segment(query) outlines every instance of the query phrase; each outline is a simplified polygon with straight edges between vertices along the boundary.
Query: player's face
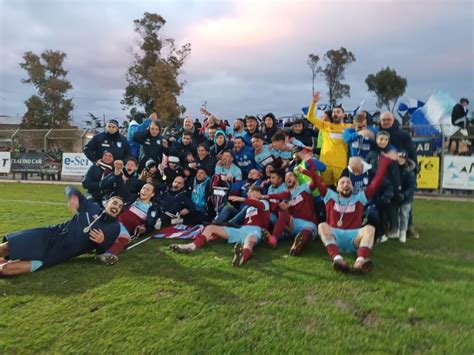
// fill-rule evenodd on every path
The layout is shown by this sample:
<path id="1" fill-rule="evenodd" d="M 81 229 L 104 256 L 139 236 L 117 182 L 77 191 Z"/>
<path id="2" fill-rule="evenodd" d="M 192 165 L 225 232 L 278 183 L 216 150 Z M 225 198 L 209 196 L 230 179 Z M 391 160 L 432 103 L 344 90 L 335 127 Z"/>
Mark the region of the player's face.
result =
<path id="1" fill-rule="evenodd" d="M 243 148 L 243 144 L 244 145 L 242 140 L 240 139 L 235 139 L 234 142 L 234 150 L 238 152 Z"/>
<path id="2" fill-rule="evenodd" d="M 267 128 L 272 128 L 274 124 L 274 122 L 272 118 L 271 117 L 267 117 L 264 119 L 264 123 Z"/>
<path id="3" fill-rule="evenodd" d="M 260 192 L 259 191 L 251 190 L 248 193 L 248 197 L 251 199 L 260 199 L 262 196 Z"/>
<path id="4" fill-rule="evenodd" d="M 292 172 L 288 172 L 285 176 L 285 182 L 288 187 L 289 188 L 293 188 L 296 186 L 297 180 L 296 176 Z"/>
<path id="5" fill-rule="evenodd" d="M 226 165 L 231 163 L 232 161 L 232 155 L 229 153 L 227 152 L 222 154 L 222 158 L 221 159 L 222 163 Z"/>
<path id="6" fill-rule="evenodd" d="M 151 136 L 154 137 L 158 136 L 160 132 L 160 127 L 157 125 L 153 123 L 151 123 L 149 127 L 149 131 Z"/>
<path id="7" fill-rule="evenodd" d="M 272 143 L 274 148 L 276 148 L 276 149 L 281 151 L 285 149 L 286 147 L 285 141 L 275 141 L 273 142 Z"/>
<path id="8" fill-rule="evenodd" d="M 383 149 L 387 147 L 389 142 L 389 138 L 385 135 L 379 135 L 376 140 L 377 144 L 377 146 Z"/>
<path id="9" fill-rule="evenodd" d="M 109 123 L 106 125 L 106 129 L 109 134 L 115 134 L 118 130 L 118 128 L 115 124 Z"/>
<path id="10" fill-rule="evenodd" d="M 197 180 L 201 182 L 205 180 L 207 176 L 206 172 L 204 171 L 205 170 L 199 169 L 196 174 L 196 176 Z"/>
<path id="11" fill-rule="evenodd" d="M 352 194 L 353 188 L 351 180 L 347 177 L 342 177 L 338 182 L 337 188 L 337 192 L 338 192 L 344 197 L 350 197 Z"/>
<path id="12" fill-rule="evenodd" d="M 183 145 L 188 145 L 190 144 L 192 139 L 191 137 L 187 135 L 183 135 L 182 137 L 182 141 Z"/>
<path id="13" fill-rule="evenodd" d="M 271 175 L 271 173 L 276 169 L 273 167 L 274 166 L 270 164 L 265 166 L 265 174 L 267 177 Z"/>
<path id="14" fill-rule="evenodd" d="M 215 128 L 209 128 L 208 131 L 209 139 L 213 140 L 215 136 L 216 130 Z"/>
<path id="15" fill-rule="evenodd" d="M 107 202 L 106 207 L 105 205 L 105 210 L 107 214 L 113 217 L 117 217 L 120 213 L 123 206 L 123 202 L 120 199 L 112 197 Z"/>
<path id="16" fill-rule="evenodd" d="M 258 180 L 260 177 L 260 173 L 255 169 L 251 169 L 249 172 L 248 177 L 249 179 Z"/>
<path id="17" fill-rule="evenodd" d="M 399 156 L 398 159 L 399 166 L 400 165 L 402 166 L 406 164 L 406 158 L 402 156 Z"/>
<path id="18" fill-rule="evenodd" d="M 257 124 L 256 120 L 252 119 L 248 119 L 246 122 L 246 125 L 249 130 L 253 132 L 257 128 Z"/>
<path id="19" fill-rule="evenodd" d="M 294 124 L 293 127 L 293 131 L 297 134 L 301 133 L 303 130 L 303 124 L 299 123 L 298 124 Z"/>
<path id="20" fill-rule="evenodd" d="M 278 174 L 272 173 L 270 176 L 270 182 L 273 187 L 277 187 L 278 186 L 282 183 L 282 179 Z"/>
<path id="21" fill-rule="evenodd" d="M 394 122 L 394 118 L 390 113 L 386 112 L 382 114 L 380 118 L 380 124 L 381 128 L 386 129 L 387 129 L 391 128 Z"/>
<path id="22" fill-rule="evenodd" d="M 132 160 L 130 160 L 126 162 L 125 169 L 129 175 L 133 174 L 137 169 L 138 168 L 136 163 Z"/>
<path id="23" fill-rule="evenodd" d="M 241 120 L 236 120 L 235 122 L 234 120 L 233 126 L 234 130 L 239 131 L 242 129 L 243 129 L 243 122 L 239 121 Z"/>
<path id="24" fill-rule="evenodd" d="M 337 122 L 342 122 L 344 115 L 344 113 L 342 109 L 340 108 L 334 108 L 332 112 L 332 117 L 334 122 L 339 123 Z"/>
<path id="25" fill-rule="evenodd" d="M 102 157 L 102 161 L 106 164 L 112 164 L 114 160 L 113 157 L 112 153 L 108 152 L 105 152 Z"/>
<path id="26" fill-rule="evenodd" d="M 365 119 L 364 121 L 358 122 L 354 122 L 354 127 L 356 131 L 360 131 L 366 129 L 367 127 L 367 122 Z"/>
<path id="27" fill-rule="evenodd" d="M 151 199 L 154 195 L 154 189 L 153 185 L 149 184 L 145 184 L 140 191 L 139 195 L 141 200 L 147 200 Z"/>
<path id="28" fill-rule="evenodd" d="M 200 159 L 206 158 L 204 157 L 207 155 L 207 151 L 206 149 L 202 147 L 198 147 L 197 152 Z"/>
<path id="29" fill-rule="evenodd" d="M 186 130 L 192 130 L 193 126 L 193 122 L 191 118 L 185 118 L 183 122 L 183 128 Z"/>
<path id="30" fill-rule="evenodd" d="M 252 146 L 254 149 L 258 149 L 258 150 L 262 148 L 263 146 L 263 141 L 261 139 L 257 138 L 253 138 L 251 139 L 252 145 Z"/>
<path id="31" fill-rule="evenodd" d="M 217 136 L 216 141 L 218 145 L 223 145 L 225 143 L 225 139 L 223 135 L 221 134 Z"/>
<path id="32" fill-rule="evenodd" d="M 182 189 L 183 187 L 184 189 L 184 178 L 180 176 L 179 176 L 177 177 L 176 177 L 172 184 L 172 187 L 173 191 L 177 191 Z"/>

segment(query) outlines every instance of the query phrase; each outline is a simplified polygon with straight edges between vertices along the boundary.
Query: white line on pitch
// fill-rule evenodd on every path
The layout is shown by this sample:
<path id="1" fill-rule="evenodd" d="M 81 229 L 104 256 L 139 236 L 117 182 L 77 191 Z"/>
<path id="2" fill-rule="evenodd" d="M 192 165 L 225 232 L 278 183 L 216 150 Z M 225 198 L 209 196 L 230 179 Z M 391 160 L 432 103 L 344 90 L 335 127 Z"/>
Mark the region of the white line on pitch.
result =
<path id="1" fill-rule="evenodd" d="M 68 204 L 65 202 L 55 202 L 51 201 L 25 200 L 7 199 L 0 199 L 0 203 L 3 202 L 22 203 L 40 204 L 55 205 L 61 205 L 65 206 Z"/>

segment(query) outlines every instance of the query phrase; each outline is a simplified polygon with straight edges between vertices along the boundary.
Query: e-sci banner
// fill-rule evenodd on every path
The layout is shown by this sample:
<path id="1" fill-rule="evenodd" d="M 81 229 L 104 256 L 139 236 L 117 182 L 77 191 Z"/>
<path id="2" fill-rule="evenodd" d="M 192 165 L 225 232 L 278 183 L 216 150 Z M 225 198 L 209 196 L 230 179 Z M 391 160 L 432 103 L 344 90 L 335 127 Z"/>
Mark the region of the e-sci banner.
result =
<path id="1" fill-rule="evenodd" d="M 82 153 L 63 153 L 62 160 L 62 174 L 65 175 L 84 176 L 89 168 L 93 163 Z"/>
<path id="2" fill-rule="evenodd" d="M 417 158 L 420 170 L 417 176 L 417 189 L 438 189 L 439 185 L 439 157 L 435 156 L 418 156 Z"/>
<path id="3" fill-rule="evenodd" d="M 11 164 L 10 152 L 0 152 L 0 173 L 8 173 L 10 172 Z"/>
<path id="4" fill-rule="evenodd" d="M 11 152 L 11 169 L 12 173 L 25 172 L 47 174 L 55 174 L 61 172 L 61 153 L 53 153 L 35 152 L 29 151 L 31 152 Z"/>
<path id="5" fill-rule="evenodd" d="M 456 156 L 445 156 L 443 163 L 444 168 L 443 175 L 443 188 L 455 189 L 470 190 L 474 190 L 474 157 Z"/>

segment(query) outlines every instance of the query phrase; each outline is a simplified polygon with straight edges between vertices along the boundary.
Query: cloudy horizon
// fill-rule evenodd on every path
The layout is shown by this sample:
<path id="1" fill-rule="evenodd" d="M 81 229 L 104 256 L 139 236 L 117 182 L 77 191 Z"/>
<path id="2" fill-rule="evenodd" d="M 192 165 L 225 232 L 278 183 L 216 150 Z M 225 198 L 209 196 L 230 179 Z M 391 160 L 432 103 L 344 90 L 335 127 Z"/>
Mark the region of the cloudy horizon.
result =
<path id="1" fill-rule="evenodd" d="M 174 38 L 177 44 L 191 43 L 192 52 L 179 78 L 187 82 L 178 102 L 186 106 L 189 114 L 198 118 L 200 106 L 206 101 L 208 109 L 220 117 L 230 119 L 248 114 L 259 114 L 271 111 L 280 116 L 301 112 L 300 108 L 308 105 L 311 98 L 311 73 L 306 63 L 309 52 L 322 56 L 327 50 L 345 47 L 355 53 L 356 61 L 347 68 L 345 82 L 351 86 L 351 97 L 343 99 L 344 108 L 353 109 L 364 99 L 366 109 L 375 109 L 375 96 L 367 91 L 364 78 L 388 65 L 409 81 L 405 96 L 425 100 L 435 91 L 444 90 L 457 100 L 465 96 L 474 100 L 474 6 L 472 1 L 378 1 L 191 1 L 118 1 L 0 0 L 0 42 L 0 115 L 22 116 L 27 110 L 23 102 L 35 92 L 33 86 L 20 83 L 27 73 L 18 66 L 26 50 L 38 54 L 47 49 L 60 50 L 68 54 L 64 65 L 74 89 L 70 93 L 75 105 L 73 114 L 76 124 L 85 121 L 88 111 L 100 116 L 124 118 L 128 111 L 123 111 L 120 102 L 126 85 L 125 74 L 133 59 L 131 52 L 137 37 L 133 30 L 133 20 L 142 17 L 144 12 L 156 12 L 167 20 L 162 35 Z M 326 86 L 322 77 L 317 77 L 316 86 L 323 94 L 323 102 L 327 101 Z"/>

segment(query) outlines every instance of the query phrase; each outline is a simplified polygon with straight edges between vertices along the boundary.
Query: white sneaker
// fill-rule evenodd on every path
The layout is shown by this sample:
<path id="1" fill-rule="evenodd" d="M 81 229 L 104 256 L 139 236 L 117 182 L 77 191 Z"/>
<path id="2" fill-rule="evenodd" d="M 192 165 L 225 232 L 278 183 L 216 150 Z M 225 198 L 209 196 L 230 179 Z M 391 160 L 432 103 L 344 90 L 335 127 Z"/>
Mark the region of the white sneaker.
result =
<path id="1" fill-rule="evenodd" d="M 402 243 L 406 243 L 406 232 L 400 232 L 399 239 L 400 242 Z"/>
<path id="2" fill-rule="evenodd" d="M 380 239 L 380 243 L 384 243 L 384 242 L 388 241 L 388 238 L 386 234 L 384 234 Z"/>
<path id="3" fill-rule="evenodd" d="M 399 232 L 397 229 L 396 231 L 392 231 L 388 233 L 388 238 L 391 239 L 399 239 Z"/>

